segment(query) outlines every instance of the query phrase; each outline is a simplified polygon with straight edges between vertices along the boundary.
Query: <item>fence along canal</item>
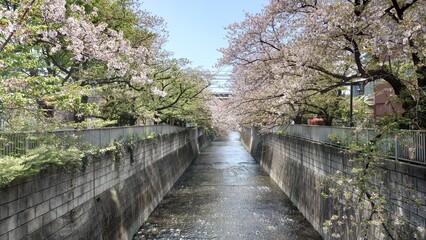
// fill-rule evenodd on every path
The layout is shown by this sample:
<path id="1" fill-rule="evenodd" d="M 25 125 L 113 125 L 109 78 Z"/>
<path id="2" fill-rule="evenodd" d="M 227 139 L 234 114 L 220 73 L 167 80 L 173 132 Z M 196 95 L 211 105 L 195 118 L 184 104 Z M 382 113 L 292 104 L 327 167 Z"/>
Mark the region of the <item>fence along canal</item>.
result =
<path id="1" fill-rule="evenodd" d="M 374 129 L 359 129 L 348 127 L 322 126 L 309 125 L 290 125 L 286 126 L 275 127 L 272 132 L 279 133 L 283 133 L 292 136 L 297 137 L 311 141 L 324 143 L 333 145 L 348 146 L 353 142 L 364 144 L 369 144 L 379 133 Z M 394 135 L 384 136 L 378 141 L 378 145 L 388 158 L 392 158 L 396 160 L 400 160 L 417 164 L 426 165 L 426 131 L 422 130 L 400 130 Z"/>
<path id="2" fill-rule="evenodd" d="M 115 141 L 137 135 L 140 139 L 184 131 L 186 131 L 184 127 L 165 125 L 150 125 L 146 126 L 114 127 L 106 128 L 86 129 L 78 130 L 74 129 L 68 130 L 57 130 L 46 133 L 51 134 L 59 138 L 70 139 L 75 139 L 83 143 L 87 143 L 93 146 L 99 147 L 103 147 L 107 146 Z M 30 150 L 39 146 L 38 136 L 46 134 L 43 132 L 26 132 L 8 133 L 0 132 L 0 157 L 11 155 L 25 155 Z"/>

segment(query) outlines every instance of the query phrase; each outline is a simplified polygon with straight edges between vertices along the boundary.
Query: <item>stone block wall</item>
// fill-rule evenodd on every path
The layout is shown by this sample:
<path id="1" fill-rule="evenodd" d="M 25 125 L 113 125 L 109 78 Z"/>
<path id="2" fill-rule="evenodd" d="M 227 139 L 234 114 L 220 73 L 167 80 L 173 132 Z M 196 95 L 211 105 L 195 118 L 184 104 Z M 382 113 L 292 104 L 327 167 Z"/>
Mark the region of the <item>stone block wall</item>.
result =
<path id="1" fill-rule="evenodd" d="M 323 231 L 322 227 L 325 220 L 329 219 L 336 210 L 339 204 L 335 201 L 320 196 L 326 187 L 321 186 L 324 177 L 334 173 L 338 170 L 345 172 L 351 168 L 348 155 L 342 153 L 342 149 L 331 146 L 308 141 L 298 138 L 272 134 L 268 134 L 263 137 L 260 163 L 262 167 L 280 187 L 321 235 L 326 239 L 331 239 L 331 236 Z M 385 182 L 392 185 L 394 189 L 400 190 L 395 192 L 395 199 L 403 199 L 406 201 L 395 201 L 393 210 L 402 214 L 413 227 L 426 227 L 426 167 L 390 160 L 385 160 Z M 357 239 L 362 236 L 354 236 L 349 230 L 356 231 L 356 229 L 350 229 L 346 226 L 342 226 L 341 233 L 343 239 Z M 384 239 L 379 229 L 372 227 L 369 231 L 368 239 Z M 414 189 L 408 193 L 403 191 L 405 185 L 411 185 Z M 420 206 L 411 199 L 413 195 L 421 200 Z M 247 137 L 242 140 L 247 141 Z"/>
<path id="2" fill-rule="evenodd" d="M 33 176 L 16 180 L 0 190 L 0 240 L 37 239 L 125 239 L 131 238 L 151 212 L 195 158 L 197 157 L 199 148 L 208 141 L 204 135 L 193 130 L 163 136 L 139 142 L 136 149 L 131 153 L 127 151 L 120 161 L 114 160 L 113 156 L 106 154 L 103 158 L 91 159 L 86 167 L 77 172 L 70 172 L 58 167 L 50 167 Z"/>

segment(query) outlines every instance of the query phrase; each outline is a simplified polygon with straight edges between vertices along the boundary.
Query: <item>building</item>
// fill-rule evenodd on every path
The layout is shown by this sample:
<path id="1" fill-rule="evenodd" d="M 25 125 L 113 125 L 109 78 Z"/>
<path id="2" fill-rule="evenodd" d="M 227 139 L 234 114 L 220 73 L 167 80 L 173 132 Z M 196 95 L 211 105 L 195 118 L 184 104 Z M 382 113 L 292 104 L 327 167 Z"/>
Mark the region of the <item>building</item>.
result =
<path id="1" fill-rule="evenodd" d="M 232 83 L 232 80 L 229 75 L 225 74 L 218 74 L 216 75 L 215 75 L 209 87 L 209 89 L 213 96 L 220 99 L 228 99 L 232 96 L 232 92 L 230 88 Z"/>

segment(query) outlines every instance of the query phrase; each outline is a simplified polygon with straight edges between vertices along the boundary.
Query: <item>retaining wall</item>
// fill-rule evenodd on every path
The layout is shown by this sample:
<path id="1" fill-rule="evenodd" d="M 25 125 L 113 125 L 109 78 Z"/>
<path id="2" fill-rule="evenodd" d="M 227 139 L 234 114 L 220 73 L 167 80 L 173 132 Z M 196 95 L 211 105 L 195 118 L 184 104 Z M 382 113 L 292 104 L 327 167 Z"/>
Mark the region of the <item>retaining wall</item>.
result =
<path id="1" fill-rule="evenodd" d="M 262 136 L 261 146 L 253 146 L 261 149 L 261 156 L 257 159 L 263 168 L 280 187 L 321 235 L 326 239 L 331 239 L 330 234 L 324 232 L 322 227 L 325 220 L 329 219 L 336 212 L 339 207 L 338 201 L 321 197 L 321 193 L 329 187 L 321 185 L 325 177 L 338 171 L 346 172 L 351 169 L 348 155 L 344 154 L 341 148 L 330 146 L 293 137 L 273 134 Z M 393 186 L 395 196 L 387 197 L 402 200 L 393 202 L 393 211 L 404 216 L 414 228 L 420 227 L 424 228 L 426 224 L 426 167 L 390 160 L 383 160 L 385 173 L 384 182 Z M 352 228 L 345 224 L 339 230 L 342 239 L 359 239 L 363 237 L 354 235 L 361 230 Z M 382 239 L 386 238 L 377 227 L 371 227 L 368 231 L 368 239 Z M 249 141 L 253 142 L 252 138 L 259 138 L 259 135 L 253 135 L 247 130 L 241 134 L 245 146 L 252 146 Z M 406 191 L 404 186 L 411 186 L 412 190 Z M 413 196 L 420 200 L 420 205 L 415 202 Z M 423 234 L 420 239 L 426 238 Z"/>
<path id="2" fill-rule="evenodd" d="M 61 168 L 55 167 L 50 167 L 33 176 L 16 180 L 0 190 L 0 240 L 39 239 L 130 239 L 138 229 L 175 182 L 198 155 L 199 148 L 208 142 L 207 136 L 195 129 L 194 130 L 171 134 L 139 142 L 131 157 L 130 152 L 126 151 L 122 160 L 114 161 L 112 156 L 108 154 L 101 158 L 90 159 L 89 164 L 78 172 L 71 173 Z"/>

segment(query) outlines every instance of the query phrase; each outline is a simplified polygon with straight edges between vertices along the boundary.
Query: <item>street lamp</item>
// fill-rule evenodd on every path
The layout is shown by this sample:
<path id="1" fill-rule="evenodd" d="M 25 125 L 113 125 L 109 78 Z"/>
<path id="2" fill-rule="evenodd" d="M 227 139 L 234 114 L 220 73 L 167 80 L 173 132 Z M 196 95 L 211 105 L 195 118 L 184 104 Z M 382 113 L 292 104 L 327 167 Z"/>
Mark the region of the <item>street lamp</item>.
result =
<path id="1" fill-rule="evenodd" d="M 353 116 L 353 94 L 354 88 L 353 90 L 354 83 L 352 82 L 351 81 L 350 88 L 350 104 L 349 115 L 350 127 L 354 127 Z M 361 80 L 356 81 L 355 80 L 355 85 L 359 86 L 359 89 L 357 89 L 357 95 L 363 95 L 364 93 L 364 79 L 359 79 Z"/>

